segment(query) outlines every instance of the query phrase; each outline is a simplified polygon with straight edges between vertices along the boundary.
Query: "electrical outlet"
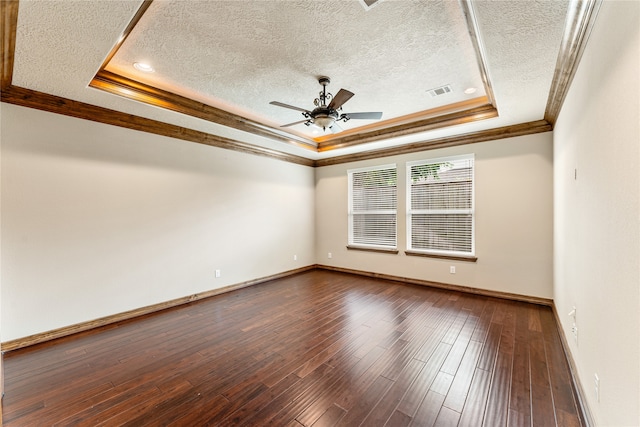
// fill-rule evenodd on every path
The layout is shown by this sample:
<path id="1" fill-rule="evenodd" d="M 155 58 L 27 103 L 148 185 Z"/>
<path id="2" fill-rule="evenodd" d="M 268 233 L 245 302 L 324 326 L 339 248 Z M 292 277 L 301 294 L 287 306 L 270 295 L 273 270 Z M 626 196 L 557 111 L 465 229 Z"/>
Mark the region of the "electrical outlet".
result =
<path id="1" fill-rule="evenodd" d="M 577 346 L 578 342 L 578 337 L 577 316 L 577 310 L 575 304 L 573 307 L 572 305 L 572 309 L 568 314 L 573 319 L 571 331 L 575 342 Z"/>
<path id="2" fill-rule="evenodd" d="M 600 381 L 599 377 L 596 372 L 596 374 L 594 374 L 594 384 L 596 401 L 599 402 L 600 402 Z"/>
<path id="3" fill-rule="evenodd" d="M 297 255 L 293 255 L 293 260 L 296 261 L 297 261 Z"/>
<path id="4" fill-rule="evenodd" d="M 221 271 L 220 269 L 216 269 L 215 272 L 215 276 L 216 278 L 220 278 L 221 276 Z"/>
<path id="5" fill-rule="evenodd" d="M 456 272 L 456 267 L 454 266 L 450 266 L 450 274 L 455 274 Z"/>
<path id="6" fill-rule="evenodd" d="M 330 252 L 328 252 L 328 256 L 327 254 L 328 259 L 332 259 L 332 253 Z"/>

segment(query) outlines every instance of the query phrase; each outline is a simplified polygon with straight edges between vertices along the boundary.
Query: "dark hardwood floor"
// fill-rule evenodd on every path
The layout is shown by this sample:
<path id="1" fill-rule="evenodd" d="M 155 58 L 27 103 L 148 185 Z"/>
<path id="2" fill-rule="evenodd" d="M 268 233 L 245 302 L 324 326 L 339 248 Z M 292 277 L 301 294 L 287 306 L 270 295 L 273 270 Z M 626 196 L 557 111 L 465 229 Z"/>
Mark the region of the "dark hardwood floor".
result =
<path id="1" fill-rule="evenodd" d="M 247 288 L 130 321 L 8 353 L 5 357 L 4 421 L 6 426 L 81 426 L 114 425 L 229 426 L 244 425 L 305 426 L 408 426 L 582 426 L 552 311 L 547 307 L 319 270 L 313 271 Z"/>

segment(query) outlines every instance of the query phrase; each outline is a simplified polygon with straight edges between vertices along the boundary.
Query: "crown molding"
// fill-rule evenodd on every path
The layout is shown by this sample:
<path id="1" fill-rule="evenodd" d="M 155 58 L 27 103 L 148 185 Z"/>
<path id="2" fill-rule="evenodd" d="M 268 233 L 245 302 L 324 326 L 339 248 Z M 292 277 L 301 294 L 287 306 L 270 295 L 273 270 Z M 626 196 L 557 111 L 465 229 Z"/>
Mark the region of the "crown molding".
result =
<path id="1" fill-rule="evenodd" d="M 408 135 L 465 123 L 497 117 L 498 113 L 496 108 L 492 85 L 488 75 L 483 46 L 479 36 L 475 16 L 471 2 L 466 0 L 461 3 L 486 94 L 483 100 L 489 103 L 482 106 L 474 105 L 461 109 L 459 105 L 453 105 L 440 109 L 440 116 L 434 116 L 432 111 L 427 111 L 402 117 L 387 122 L 391 125 L 375 124 L 355 129 L 351 132 L 343 132 L 335 137 L 318 138 L 312 139 L 299 136 L 188 98 L 129 78 L 112 72 L 107 71 L 108 64 L 118 51 L 130 33 L 142 18 L 154 0 L 145 0 L 127 26 L 123 33 L 102 64 L 89 86 L 120 96 L 158 107 L 167 109 L 282 142 L 299 146 L 316 151 L 324 151 L 396 137 Z"/>
<path id="2" fill-rule="evenodd" d="M 184 140 L 268 157 L 298 164 L 318 167 L 461 145 L 548 131 L 552 130 L 571 83 L 595 20 L 602 0 L 571 0 L 565 31 L 543 120 L 461 135 L 418 142 L 402 146 L 316 160 L 290 154 L 215 135 L 51 95 L 12 85 L 19 0 L 1 0 L 0 5 L 0 21 L 2 25 L 0 47 L 1 51 L 0 84 L 2 102 L 9 103 Z M 226 126 L 236 125 L 253 134 L 279 138 L 285 133 L 197 102 L 132 81 L 103 70 L 96 75 L 95 85 L 135 89 L 136 96 L 142 97 L 146 96 L 174 104 L 174 111 L 195 110 L 198 117 L 209 115 L 214 116 Z M 496 116 L 497 112 L 491 100 L 490 90 L 488 104 L 411 123 L 398 124 L 387 131 L 375 130 L 362 134 L 355 134 L 318 143 L 321 151 L 370 142 L 482 119 Z M 313 149 L 315 141 L 286 134 L 288 143 Z M 145 0 L 131 23 L 123 33 L 124 38 L 152 1 Z M 467 7 L 465 11 L 468 21 L 476 22 Z M 476 48 L 482 50 L 482 45 L 474 38 Z M 469 25 L 470 32 L 476 27 Z M 487 78 L 485 85 L 490 84 Z"/>
<path id="3" fill-rule="evenodd" d="M 2 31 L 0 31 L 0 58 L 2 62 L 0 69 L 0 88 L 5 88 L 11 85 L 13 72 L 17 22 L 19 4 L 18 0 L 4 0 L 0 2 L 0 22 L 2 22 Z"/>
<path id="4" fill-rule="evenodd" d="M 100 70 L 88 86 L 98 89 L 123 97 L 150 105 L 184 114 L 218 124 L 293 145 L 316 151 L 316 144 L 311 140 L 279 131 L 249 119 L 203 103 L 160 89 L 151 86 L 105 70 Z"/>
<path id="5" fill-rule="evenodd" d="M 391 138 L 404 136 L 443 128 L 498 117 L 497 109 L 492 104 L 487 104 L 473 108 L 418 120 L 412 122 L 377 130 L 340 137 L 319 143 L 318 151 L 322 152 L 359 145 Z"/>
<path id="6" fill-rule="evenodd" d="M 320 167 L 352 162 L 406 154 L 417 152 L 449 147 L 471 144 L 488 141 L 532 134 L 547 132 L 552 130 L 551 124 L 544 120 L 540 120 L 532 122 L 480 131 L 455 136 L 423 141 L 395 147 L 352 154 L 324 159 L 316 160 L 315 166 Z"/>
<path id="7" fill-rule="evenodd" d="M 313 160 L 279 151 L 261 147 L 235 140 L 138 116 L 104 108 L 81 102 L 27 89 L 14 86 L 2 89 L 2 102 L 13 104 L 73 117 L 116 126 L 169 137 L 197 143 L 271 158 L 307 166 L 314 166 Z"/>
<path id="8" fill-rule="evenodd" d="M 590 34 L 593 28 L 602 0 L 572 0 L 569 5 L 562 42 L 557 60 L 548 100 L 545 111 L 544 119 L 554 126 L 556 122 L 585 48 Z"/>
<path id="9" fill-rule="evenodd" d="M 460 5 L 463 11 L 469 32 L 470 37 L 476 54 L 477 64 L 484 86 L 486 95 L 491 105 L 496 106 L 495 96 L 493 91 L 493 87 L 489 75 L 488 68 L 486 64 L 486 54 L 482 40 L 480 37 L 479 27 L 472 0 L 460 0 Z"/>

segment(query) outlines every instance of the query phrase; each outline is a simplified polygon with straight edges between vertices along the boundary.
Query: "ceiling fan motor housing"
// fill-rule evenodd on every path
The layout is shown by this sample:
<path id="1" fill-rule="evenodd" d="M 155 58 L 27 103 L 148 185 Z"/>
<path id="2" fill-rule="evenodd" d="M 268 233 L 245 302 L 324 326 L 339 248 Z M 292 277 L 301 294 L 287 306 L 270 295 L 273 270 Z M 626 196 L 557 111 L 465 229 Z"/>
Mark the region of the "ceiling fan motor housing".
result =
<path id="1" fill-rule="evenodd" d="M 317 107 L 312 111 L 310 115 L 312 119 L 312 124 L 313 124 L 323 129 L 330 128 L 335 121 L 339 119 L 339 115 L 336 110 L 325 107 Z"/>

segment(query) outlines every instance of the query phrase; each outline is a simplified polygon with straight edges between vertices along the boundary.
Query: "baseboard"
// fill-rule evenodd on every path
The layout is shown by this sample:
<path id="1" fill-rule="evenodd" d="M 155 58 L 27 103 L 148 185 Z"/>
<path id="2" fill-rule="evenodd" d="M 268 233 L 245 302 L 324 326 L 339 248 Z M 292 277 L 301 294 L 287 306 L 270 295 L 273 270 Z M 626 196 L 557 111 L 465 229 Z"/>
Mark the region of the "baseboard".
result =
<path id="1" fill-rule="evenodd" d="M 589 427 L 596 425 L 592 414 L 586 400 L 586 394 L 579 377 L 577 367 L 570 351 L 566 335 L 565 335 L 555 304 L 552 304 L 552 310 L 554 315 L 564 354 L 569 366 L 572 384 L 572 387 L 576 401 L 578 405 L 578 411 L 581 416 L 581 420 L 584 426 Z"/>
<path id="2" fill-rule="evenodd" d="M 462 292 L 485 296 L 530 303 L 552 307 L 553 305 L 553 300 L 544 298 L 482 289 L 464 286 L 404 277 L 385 274 L 324 265 L 317 265 L 317 268 L 327 270 L 352 274 L 363 276 L 388 280 L 404 283 L 423 286 Z"/>
<path id="3" fill-rule="evenodd" d="M 7 341 L 0 344 L 3 353 L 19 349 L 90 330 L 96 328 L 150 314 L 174 307 L 211 297 L 236 290 L 270 281 L 283 278 L 304 272 L 315 269 L 317 265 L 311 265 L 302 268 L 291 270 L 276 274 L 215 289 L 147 306 L 124 312 L 40 333 L 17 339 Z"/>

